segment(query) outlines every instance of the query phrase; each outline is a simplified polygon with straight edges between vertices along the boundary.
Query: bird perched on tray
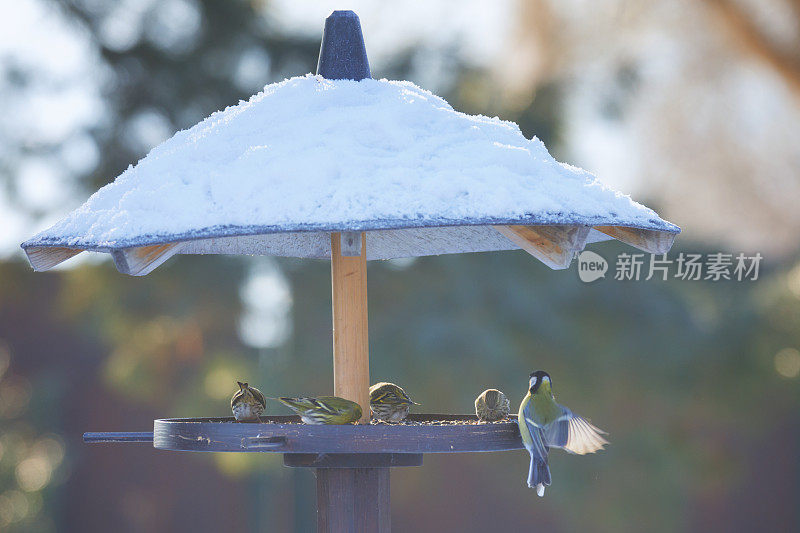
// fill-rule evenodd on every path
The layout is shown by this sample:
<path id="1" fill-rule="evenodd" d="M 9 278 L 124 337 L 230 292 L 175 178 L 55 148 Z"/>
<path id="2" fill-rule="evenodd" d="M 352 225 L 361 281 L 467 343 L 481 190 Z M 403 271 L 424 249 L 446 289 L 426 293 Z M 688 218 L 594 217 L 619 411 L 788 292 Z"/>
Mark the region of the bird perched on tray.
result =
<path id="1" fill-rule="evenodd" d="M 407 417 L 411 405 L 420 405 L 411 400 L 405 391 L 400 387 L 392 383 L 384 382 L 379 382 L 370 387 L 369 391 L 370 395 L 370 408 L 373 414 L 376 419 L 388 422 L 396 423 L 401 421 Z"/>
<path id="2" fill-rule="evenodd" d="M 266 407 L 266 401 L 264 396 L 257 388 L 249 386 L 249 383 L 236 381 L 240 389 L 233 396 L 231 400 L 231 408 L 234 416 L 237 421 L 258 421 L 260 416 Z"/>
<path id="3" fill-rule="evenodd" d="M 530 374 L 529 389 L 519 406 L 518 423 L 523 442 L 531 457 L 528 478 L 528 486 L 535 489 L 540 497 L 544 495 L 545 487 L 551 485 L 551 476 L 547 461 L 550 448 L 561 448 L 570 453 L 582 455 L 600 450 L 609 442 L 603 437 L 606 433 L 594 426 L 585 419 L 555 402 L 550 375 L 543 371 L 537 371 Z"/>
<path id="4" fill-rule="evenodd" d="M 301 416 L 303 422 L 307 424 L 347 424 L 357 421 L 362 415 L 362 409 L 358 403 L 335 396 L 321 396 L 316 398 L 308 397 L 281 397 L 277 399 Z"/>
<path id="5" fill-rule="evenodd" d="M 482 421 L 498 421 L 507 417 L 510 411 L 510 402 L 504 393 L 496 389 L 487 389 L 476 398 L 475 403 L 475 412 L 478 418 Z"/>

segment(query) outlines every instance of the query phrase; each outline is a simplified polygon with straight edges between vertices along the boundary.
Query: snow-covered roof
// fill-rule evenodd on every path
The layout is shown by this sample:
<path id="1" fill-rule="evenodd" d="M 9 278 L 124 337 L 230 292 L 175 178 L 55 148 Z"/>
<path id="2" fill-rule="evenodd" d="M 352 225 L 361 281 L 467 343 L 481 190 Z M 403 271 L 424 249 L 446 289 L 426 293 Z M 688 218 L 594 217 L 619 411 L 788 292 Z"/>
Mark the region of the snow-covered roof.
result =
<path id="1" fill-rule="evenodd" d="M 456 112 L 445 100 L 409 82 L 378 80 L 331 80 L 309 74 L 272 84 L 247 101 L 218 112 L 188 130 L 178 132 L 56 224 L 22 244 L 36 270 L 43 270 L 82 250 L 112 252 L 121 270 L 136 274 L 147 273 L 163 260 L 151 260 L 147 269 L 125 266 L 132 250 L 161 257 L 179 253 L 233 253 L 330 258 L 330 232 L 366 232 L 367 259 L 520 248 L 508 226 L 539 226 L 580 229 L 575 248 L 610 235 L 656 253 L 666 252 L 680 229 L 629 197 L 606 187 L 587 171 L 556 161 L 538 138 L 527 139 L 513 122 Z"/>

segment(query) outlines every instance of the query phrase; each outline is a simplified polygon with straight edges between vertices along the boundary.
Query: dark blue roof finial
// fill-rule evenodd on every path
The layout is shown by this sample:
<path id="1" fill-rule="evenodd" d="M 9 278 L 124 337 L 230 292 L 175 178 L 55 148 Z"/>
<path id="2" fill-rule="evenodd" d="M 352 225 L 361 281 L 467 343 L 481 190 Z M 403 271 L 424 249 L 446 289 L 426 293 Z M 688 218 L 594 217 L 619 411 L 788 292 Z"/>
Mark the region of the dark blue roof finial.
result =
<path id="1" fill-rule="evenodd" d="M 359 80 L 371 77 L 369 65 L 359 19 L 353 11 L 334 11 L 326 20 L 320 50 L 317 69 L 317 74 L 329 79 L 342 79 Z"/>

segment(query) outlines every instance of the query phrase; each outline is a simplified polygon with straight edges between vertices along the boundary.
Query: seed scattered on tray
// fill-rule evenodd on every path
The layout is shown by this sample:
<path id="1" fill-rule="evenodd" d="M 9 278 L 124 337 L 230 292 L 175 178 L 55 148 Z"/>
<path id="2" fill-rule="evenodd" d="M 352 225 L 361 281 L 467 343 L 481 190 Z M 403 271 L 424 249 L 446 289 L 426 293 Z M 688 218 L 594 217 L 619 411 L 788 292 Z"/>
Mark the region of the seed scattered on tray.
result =
<path id="1" fill-rule="evenodd" d="M 439 426 L 462 425 L 488 425 L 514 422 L 511 420 L 505 419 L 499 421 L 489 422 L 474 420 L 447 420 L 425 421 L 406 420 L 392 424 L 374 420 L 369 421 L 371 425 L 384 425 L 407 426 Z"/>
<path id="2" fill-rule="evenodd" d="M 448 426 L 471 425 L 490 425 L 516 423 L 515 418 L 508 418 L 497 421 L 481 421 L 473 417 L 474 418 L 462 419 L 428 420 L 416 420 L 406 419 L 400 422 L 394 423 L 390 423 L 374 419 L 370 420 L 370 425 L 377 426 Z M 294 425 L 304 425 L 300 420 L 273 420 L 266 418 L 261 418 L 260 422 L 253 422 L 253 424 L 271 424 Z M 232 419 L 217 420 L 218 423 L 234 423 L 241 424 L 241 422 L 237 422 Z M 212 422 L 215 420 L 203 420 L 203 422 Z"/>

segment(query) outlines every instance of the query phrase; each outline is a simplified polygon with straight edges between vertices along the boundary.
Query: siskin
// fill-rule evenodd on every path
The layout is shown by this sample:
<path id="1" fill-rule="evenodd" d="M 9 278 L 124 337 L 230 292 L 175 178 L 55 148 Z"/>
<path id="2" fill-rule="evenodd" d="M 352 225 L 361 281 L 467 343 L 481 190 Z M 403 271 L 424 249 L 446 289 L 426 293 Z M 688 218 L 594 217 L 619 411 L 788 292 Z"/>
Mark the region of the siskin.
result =
<path id="1" fill-rule="evenodd" d="M 266 405 L 266 401 L 264 396 L 257 388 L 249 386 L 248 383 L 238 382 L 239 390 L 233 396 L 231 400 L 231 408 L 234 416 L 237 421 L 252 421 L 259 420 L 259 417 L 265 409 Z"/>
<path id="2" fill-rule="evenodd" d="M 556 403 L 552 392 L 550 375 L 543 371 L 537 371 L 530 374 L 529 389 L 519 406 L 518 423 L 523 442 L 531 457 L 527 484 L 531 488 L 536 488 L 539 497 L 544 495 L 545 487 L 551 485 L 551 476 L 547 460 L 550 447 L 561 448 L 570 453 L 581 455 L 596 452 L 609 442 L 603 437 L 606 433 L 579 416 L 573 413 L 567 408 Z"/>
<path id="3" fill-rule="evenodd" d="M 498 421 L 504 419 L 508 416 L 510 409 L 510 402 L 504 393 L 496 389 L 488 389 L 475 399 L 475 412 L 478 418 L 482 421 Z"/>
<path id="4" fill-rule="evenodd" d="M 407 417 L 411 404 L 420 405 L 410 399 L 410 398 L 402 388 L 392 383 L 384 382 L 379 382 L 370 387 L 370 408 L 373 414 L 376 419 L 388 422 L 396 423 L 401 421 Z"/>
<path id="5" fill-rule="evenodd" d="M 277 399 L 300 415 L 303 422 L 307 424 L 346 424 L 354 422 L 362 417 L 362 409 L 358 403 L 335 396 L 321 396 L 316 398 L 306 397 L 281 397 Z"/>

